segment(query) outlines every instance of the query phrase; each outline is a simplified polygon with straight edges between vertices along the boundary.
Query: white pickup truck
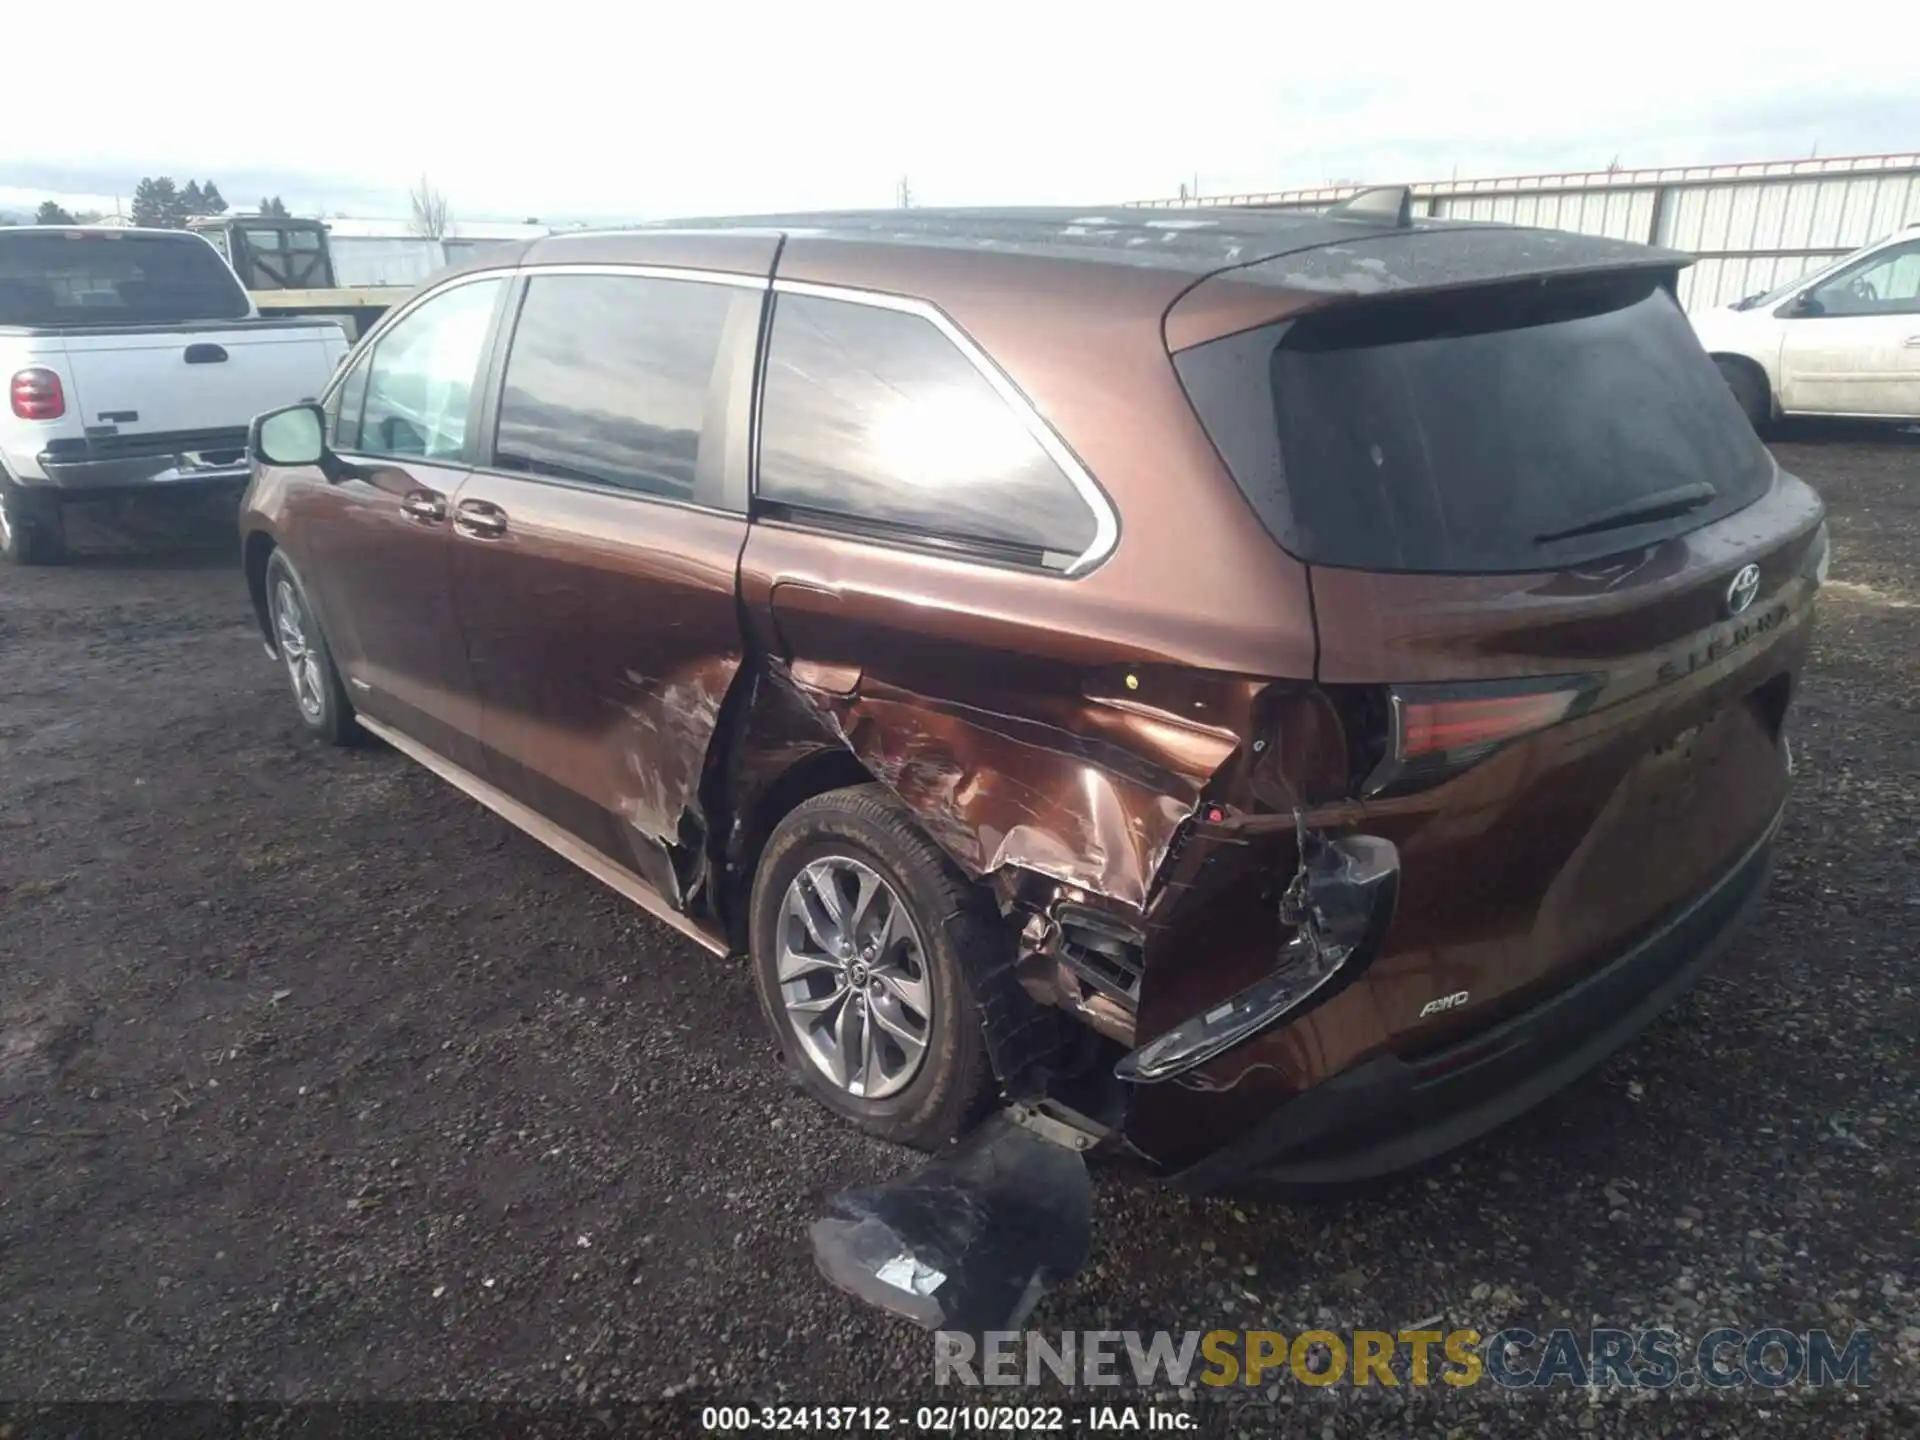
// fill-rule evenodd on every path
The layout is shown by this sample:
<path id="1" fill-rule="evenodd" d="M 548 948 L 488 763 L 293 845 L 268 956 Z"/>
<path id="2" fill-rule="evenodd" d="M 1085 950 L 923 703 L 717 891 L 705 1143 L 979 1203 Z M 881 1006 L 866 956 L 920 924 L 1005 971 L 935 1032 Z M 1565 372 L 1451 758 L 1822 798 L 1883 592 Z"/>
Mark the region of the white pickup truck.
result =
<path id="1" fill-rule="evenodd" d="M 0 376 L 9 401 L 0 412 L 0 554 L 19 564 L 50 563 L 64 553 L 63 503 L 139 492 L 230 490 L 237 496 L 247 480 L 245 448 L 249 422 L 255 413 L 318 397 L 346 347 L 344 332 L 330 319 L 261 319 L 228 265 L 204 239 L 184 232 L 131 229 L 0 227 Z"/>

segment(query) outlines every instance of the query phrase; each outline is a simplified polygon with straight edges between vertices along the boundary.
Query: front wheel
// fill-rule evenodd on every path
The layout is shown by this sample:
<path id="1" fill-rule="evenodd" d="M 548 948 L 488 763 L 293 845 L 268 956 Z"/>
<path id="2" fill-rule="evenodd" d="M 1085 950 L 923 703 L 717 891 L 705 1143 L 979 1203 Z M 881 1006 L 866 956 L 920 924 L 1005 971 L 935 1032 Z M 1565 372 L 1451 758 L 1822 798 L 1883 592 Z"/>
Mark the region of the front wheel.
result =
<path id="1" fill-rule="evenodd" d="M 310 733 L 332 745 L 350 745 L 360 736 L 348 698 L 319 624 L 297 572 L 281 550 L 274 551 L 265 570 L 269 617 L 276 649 L 284 665 L 302 723 Z"/>
<path id="2" fill-rule="evenodd" d="M 1011 943 L 996 912 L 919 829 L 906 809 L 880 785 L 824 793 L 797 806 L 775 827 L 756 870 L 750 902 L 749 935 L 759 994 L 792 1078 L 820 1102 L 880 1138 L 933 1149 L 960 1135 L 983 1114 L 997 1092 L 977 1007 L 963 960 L 971 950 Z"/>

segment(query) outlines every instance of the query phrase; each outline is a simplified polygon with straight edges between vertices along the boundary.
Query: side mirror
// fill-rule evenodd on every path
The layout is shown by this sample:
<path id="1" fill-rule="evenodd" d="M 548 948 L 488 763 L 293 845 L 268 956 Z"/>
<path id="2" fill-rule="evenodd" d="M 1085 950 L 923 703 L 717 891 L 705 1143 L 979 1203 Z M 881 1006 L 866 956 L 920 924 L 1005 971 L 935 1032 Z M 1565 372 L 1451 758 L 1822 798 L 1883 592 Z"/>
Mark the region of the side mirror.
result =
<path id="1" fill-rule="evenodd" d="M 1795 297 L 1784 309 L 1783 313 L 1789 317 L 1818 316 L 1825 313 L 1825 308 L 1813 290 L 1808 290 Z"/>
<path id="2" fill-rule="evenodd" d="M 261 464 L 284 467 L 320 465 L 326 454 L 324 413 L 317 404 L 299 404 L 263 414 L 255 418 L 250 427 L 248 449 L 251 458 Z"/>

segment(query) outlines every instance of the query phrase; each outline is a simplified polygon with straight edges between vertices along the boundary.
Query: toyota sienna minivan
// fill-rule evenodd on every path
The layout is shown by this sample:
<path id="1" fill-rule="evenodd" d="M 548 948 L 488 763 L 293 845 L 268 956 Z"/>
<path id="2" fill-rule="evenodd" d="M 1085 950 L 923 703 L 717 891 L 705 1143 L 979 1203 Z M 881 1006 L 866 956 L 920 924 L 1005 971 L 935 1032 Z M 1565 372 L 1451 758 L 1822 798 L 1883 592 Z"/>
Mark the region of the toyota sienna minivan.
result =
<path id="1" fill-rule="evenodd" d="M 782 1063 L 821 1102 L 878 1136 L 936 1148 L 999 1108 L 1197 1187 L 1345 1182 L 1409 1166 L 1486 1131 L 1587 1070 L 1653 1020 L 1727 944 L 1761 892 L 1792 769 L 1786 730 L 1829 546 L 1820 501 L 1761 446 L 1673 298 L 1682 254 L 1554 231 L 1413 218 L 1404 192 L 1379 190 L 1332 211 L 926 210 L 771 217 L 539 238 L 443 274 L 382 319 L 344 362 L 321 401 L 257 419 L 241 530 L 252 603 L 307 729 L 336 744 L 367 733 L 420 762 L 715 955 L 748 956 Z"/>

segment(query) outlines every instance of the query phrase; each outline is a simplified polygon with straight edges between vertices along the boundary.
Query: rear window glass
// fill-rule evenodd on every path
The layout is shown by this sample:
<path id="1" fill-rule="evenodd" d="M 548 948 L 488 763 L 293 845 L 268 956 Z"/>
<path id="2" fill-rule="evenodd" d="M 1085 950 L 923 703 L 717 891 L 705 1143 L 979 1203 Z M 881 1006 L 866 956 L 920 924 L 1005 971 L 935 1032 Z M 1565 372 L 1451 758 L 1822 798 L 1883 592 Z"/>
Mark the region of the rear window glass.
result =
<path id="1" fill-rule="evenodd" d="M 1773 465 L 1665 287 L 1644 278 L 1340 307 L 1181 355 L 1178 364 L 1197 407 L 1268 529 L 1295 555 L 1318 564 L 1391 571 L 1498 572 L 1565 567 L 1696 528 L 1756 500 L 1771 481 Z"/>
<path id="2" fill-rule="evenodd" d="M 320 231 L 312 229 L 251 226 L 241 229 L 248 266 L 249 284 L 257 290 L 328 288 L 333 283 Z"/>
<path id="3" fill-rule="evenodd" d="M 219 254 L 199 236 L 154 236 L 111 231 L 7 233 L 0 229 L 0 324 L 30 326 L 167 324 L 244 318 L 249 312 L 248 298 Z"/>

